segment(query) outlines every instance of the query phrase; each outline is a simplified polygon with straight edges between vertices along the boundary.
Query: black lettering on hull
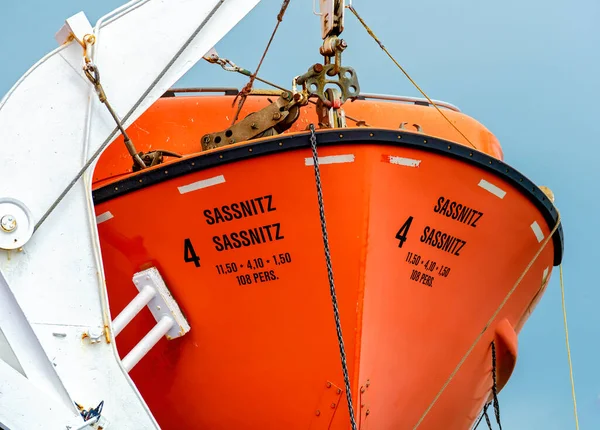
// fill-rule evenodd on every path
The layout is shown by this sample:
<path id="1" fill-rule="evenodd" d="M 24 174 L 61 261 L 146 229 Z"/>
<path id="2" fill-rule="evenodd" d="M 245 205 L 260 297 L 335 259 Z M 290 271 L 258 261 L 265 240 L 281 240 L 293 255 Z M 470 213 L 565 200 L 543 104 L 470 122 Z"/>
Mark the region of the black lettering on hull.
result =
<path id="1" fill-rule="evenodd" d="M 222 223 L 275 211 L 276 209 L 273 203 L 272 195 L 267 195 L 229 204 L 204 210 L 203 213 L 205 220 L 208 225 L 212 225 Z"/>
<path id="2" fill-rule="evenodd" d="M 436 229 L 429 226 L 425 226 L 423 233 L 420 237 L 420 241 L 430 246 L 459 257 L 462 249 L 466 244 L 467 242 L 457 237 Z"/>
<path id="3" fill-rule="evenodd" d="M 275 241 L 282 240 L 285 238 L 281 231 L 280 222 L 267 225 L 261 226 L 226 234 L 219 235 L 212 238 L 215 248 L 218 252 L 252 246 Z"/>
<path id="4" fill-rule="evenodd" d="M 433 207 L 434 212 L 475 228 L 477 222 L 484 214 L 479 211 L 464 205 L 464 204 L 456 202 L 442 196 L 438 198 L 436 205 Z"/>

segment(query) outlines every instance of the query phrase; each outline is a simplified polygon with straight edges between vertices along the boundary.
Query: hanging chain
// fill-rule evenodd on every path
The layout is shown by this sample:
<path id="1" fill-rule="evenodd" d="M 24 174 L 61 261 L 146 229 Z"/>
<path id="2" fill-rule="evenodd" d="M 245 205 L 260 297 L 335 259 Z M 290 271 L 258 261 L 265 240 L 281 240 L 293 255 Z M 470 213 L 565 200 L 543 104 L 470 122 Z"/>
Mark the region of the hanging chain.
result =
<path id="1" fill-rule="evenodd" d="M 314 124 L 310 124 L 310 140 L 312 151 L 316 185 L 318 200 L 323 241 L 331 296 L 335 321 L 344 381 L 346 390 L 346 395 L 352 430 L 357 430 L 356 422 L 353 407 L 352 397 L 343 338 L 334 280 L 325 215 L 324 204 L 317 149 L 317 142 Z"/>
<path id="2" fill-rule="evenodd" d="M 495 342 L 491 342 L 492 356 L 492 380 L 493 382 L 492 387 L 493 401 L 485 404 L 483 411 L 479 419 L 473 429 L 476 430 L 484 417 L 488 426 L 489 430 L 492 430 L 492 425 L 489 417 L 487 413 L 487 410 L 492 403 L 493 403 L 496 420 L 500 430 L 502 430 L 502 427 L 500 419 L 500 415 L 497 386 L 497 372 L 496 349 Z"/>
<path id="3" fill-rule="evenodd" d="M 490 405 L 490 403 L 486 403 L 480 416 L 478 420 L 472 430 L 476 430 L 484 417 L 485 417 L 489 430 L 493 430 L 491 426 L 491 423 L 489 417 L 487 413 L 487 410 Z"/>
<path id="4" fill-rule="evenodd" d="M 484 409 L 483 415 L 484 414 L 487 425 L 489 430 L 493 430 L 492 426 L 491 421 L 487 412 L 487 408 L 488 408 L 490 404 L 488 403 Z"/>
<path id="5" fill-rule="evenodd" d="M 550 241 L 561 224 L 561 218 L 560 211 L 554 207 L 557 213 L 557 218 L 556 223 L 548 236 L 544 240 L 535 254 L 510 290 L 506 295 L 498 307 L 487 321 L 485 325 L 449 376 L 413 428 L 413 430 L 416 430 L 421 424 L 437 402 L 443 393 L 477 345 L 488 329 L 499 314 L 518 287 L 540 255 Z"/>
<path id="6" fill-rule="evenodd" d="M 492 352 L 492 371 L 493 383 L 492 387 L 494 411 L 496 419 L 498 425 L 500 430 L 502 430 L 502 427 L 500 419 L 500 412 L 498 399 L 497 394 L 498 394 L 497 389 L 497 379 L 496 356 L 496 351 L 495 342 L 492 342 L 491 346 Z"/>

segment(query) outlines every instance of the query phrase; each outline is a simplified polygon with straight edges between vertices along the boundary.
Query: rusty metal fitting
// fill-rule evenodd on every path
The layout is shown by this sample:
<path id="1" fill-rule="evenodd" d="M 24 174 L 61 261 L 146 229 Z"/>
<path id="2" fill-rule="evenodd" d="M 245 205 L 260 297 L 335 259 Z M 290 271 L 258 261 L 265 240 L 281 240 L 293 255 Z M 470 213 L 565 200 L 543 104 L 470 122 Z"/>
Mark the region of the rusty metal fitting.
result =
<path id="1" fill-rule="evenodd" d="M 320 48 L 320 51 L 321 55 L 329 57 L 335 55 L 336 49 L 338 45 L 338 37 L 336 36 L 329 36 L 331 37 L 327 37 L 323 42 L 323 44 Z"/>

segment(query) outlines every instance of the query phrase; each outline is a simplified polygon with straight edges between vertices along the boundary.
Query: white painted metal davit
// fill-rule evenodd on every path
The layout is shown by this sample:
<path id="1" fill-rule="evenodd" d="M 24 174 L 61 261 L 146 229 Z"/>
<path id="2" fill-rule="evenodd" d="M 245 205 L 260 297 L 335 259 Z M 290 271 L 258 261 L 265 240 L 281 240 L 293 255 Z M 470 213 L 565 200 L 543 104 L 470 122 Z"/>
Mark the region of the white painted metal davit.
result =
<path id="1" fill-rule="evenodd" d="M 114 429 L 150 429 L 158 426 L 119 360 L 113 342 L 88 342 L 81 337 L 102 335 L 105 325 L 110 332 L 110 320 L 91 193 L 91 167 L 52 212 L 20 250 L 0 251 L 0 326 L 4 347 L 0 349 L 0 385 L 0 426 L 11 430 L 66 429 L 88 428 L 74 406 L 74 401 L 90 409 L 104 400 L 102 416 Z M 34 223 L 38 222 L 94 152 L 116 137 L 115 124 L 83 73 L 83 47 L 75 40 L 59 48 L 42 59 L 25 74 L 0 103 L 0 198 L 16 199 L 29 209 Z M 137 0 L 129 3 L 100 20 L 93 31 L 96 39 L 91 58 L 100 71 L 101 81 L 113 107 L 126 126 L 133 122 L 245 16 L 261 0 Z M 80 15 L 69 29 L 80 41 L 89 25 Z M 14 219 L 6 218 L 6 230 L 13 229 Z"/>

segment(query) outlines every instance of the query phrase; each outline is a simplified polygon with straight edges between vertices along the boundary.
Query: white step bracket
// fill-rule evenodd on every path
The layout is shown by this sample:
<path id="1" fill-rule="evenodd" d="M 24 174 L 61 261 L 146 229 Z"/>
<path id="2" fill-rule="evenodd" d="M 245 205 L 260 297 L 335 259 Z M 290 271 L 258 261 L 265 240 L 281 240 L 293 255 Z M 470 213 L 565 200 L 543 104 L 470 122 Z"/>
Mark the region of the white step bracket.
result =
<path id="1" fill-rule="evenodd" d="M 164 335 L 170 340 L 184 336 L 191 328 L 175 300 L 168 289 L 157 268 L 153 267 L 133 275 L 133 281 L 139 292 L 135 297 L 112 322 L 113 333 L 115 337 L 125 328 L 144 307 L 148 306 L 157 323 L 149 332 L 122 360 L 123 367 L 129 372 L 158 342 Z"/>
<path id="2" fill-rule="evenodd" d="M 67 43 L 74 39 L 81 45 L 85 47 L 84 36 L 94 34 L 94 31 L 84 12 L 79 12 L 66 20 L 62 28 L 56 33 L 55 38 L 59 45 L 62 45 Z"/>

